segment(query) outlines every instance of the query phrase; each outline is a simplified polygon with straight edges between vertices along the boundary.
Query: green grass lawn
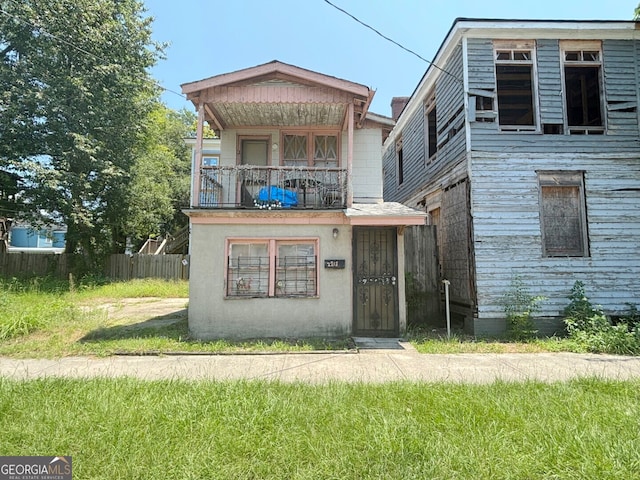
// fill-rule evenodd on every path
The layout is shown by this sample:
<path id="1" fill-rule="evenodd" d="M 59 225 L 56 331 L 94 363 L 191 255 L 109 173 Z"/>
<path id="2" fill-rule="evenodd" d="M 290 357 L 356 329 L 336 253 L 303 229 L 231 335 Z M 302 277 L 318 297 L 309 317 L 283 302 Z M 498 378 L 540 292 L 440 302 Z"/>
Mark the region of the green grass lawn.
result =
<path id="1" fill-rule="evenodd" d="M 188 302 L 188 282 L 180 282 L 149 279 L 124 282 L 80 282 L 76 284 L 50 279 L 34 279 L 24 280 L 0 278 L 0 355 L 50 358 L 73 355 L 110 355 L 120 353 L 139 353 L 218 352 L 341 350 L 353 347 L 349 339 L 273 339 L 237 342 L 223 341 L 199 342 L 189 337 L 186 313 Z M 519 342 L 502 339 L 485 339 L 456 334 L 450 339 L 422 330 L 413 330 L 406 336 L 420 353 L 487 353 L 586 352 L 586 347 L 566 338 L 548 338 Z M 182 311 L 169 320 L 146 313 L 158 298 L 185 299 L 177 308 Z M 132 299 L 142 299 L 138 313 L 123 316 L 118 312 Z M 149 319 L 161 320 L 151 325 Z"/>
<path id="2" fill-rule="evenodd" d="M 2 455 L 73 455 L 74 479 L 370 479 L 640 479 L 640 381 L 616 382 L 587 379 L 555 384 L 538 383 L 475 385 L 397 383 L 376 385 L 334 383 L 322 386 L 260 382 L 209 382 L 53 379 L 26 381 L 0 380 L 0 451 Z"/>

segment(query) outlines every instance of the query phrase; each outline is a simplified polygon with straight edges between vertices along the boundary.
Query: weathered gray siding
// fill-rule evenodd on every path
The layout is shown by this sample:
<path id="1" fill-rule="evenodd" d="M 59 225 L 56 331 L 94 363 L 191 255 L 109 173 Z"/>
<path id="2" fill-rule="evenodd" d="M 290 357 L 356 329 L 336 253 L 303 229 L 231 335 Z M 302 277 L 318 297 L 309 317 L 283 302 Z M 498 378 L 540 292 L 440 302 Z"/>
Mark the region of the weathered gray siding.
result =
<path id="1" fill-rule="evenodd" d="M 508 290 L 514 275 L 519 275 L 529 287 L 532 294 L 547 297 L 540 314 L 544 316 L 558 316 L 568 302 L 567 297 L 576 279 L 583 281 L 591 300 L 609 312 L 624 311 L 626 302 L 640 304 L 640 156 L 594 155 L 566 155 L 490 154 L 474 153 L 472 157 L 473 176 L 471 190 L 479 323 L 504 316 L 501 298 Z M 590 256 L 577 258 L 550 258 L 542 256 L 542 243 L 539 213 L 539 196 L 536 170 L 585 170 L 585 188 Z"/>
<path id="2" fill-rule="evenodd" d="M 427 149 L 425 134 L 425 111 L 424 106 L 415 110 L 414 114 L 408 120 L 401 132 L 403 141 L 404 182 L 398 186 L 396 149 L 394 144 L 388 143 L 383 154 L 384 195 L 386 201 L 405 202 L 414 196 L 434 179 L 441 176 L 463 160 L 466 149 L 464 126 L 465 117 L 464 102 L 462 49 L 459 45 L 443 69 L 451 74 L 441 74 L 436 81 L 435 92 L 436 99 L 437 135 L 438 151 L 434 159 L 430 161 L 425 158 Z"/>
<path id="3" fill-rule="evenodd" d="M 607 127 L 605 135 L 583 135 L 501 132 L 496 118 L 493 122 L 471 122 L 471 150 L 500 152 L 508 149 L 535 152 L 596 152 L 605 149 L 610 152 L 631 150 L 640 148 L 638 133 L 638 42 L 633 40 L 603 40 L 604 113 Z M 536 51 L 537 85 L 540 132 L 545 124 L 564 124 L 564 109 L 559 40 L 536 40 Z M 495 69 L 492 63 L 493 47 L 491 40 L 470 38 L 468 42 L 469 88 L 495 91 Z"/>
<path id="4" fill-rule="evenodd" d="M 547 39 L 537 41 L 537 58 L 538 88 L 540 116 L 540 120 L 542 124 L 563 124 L 564 121 L 562 89 L 560 87 L 562 83 L 559 44 L 558 40 L 548 40 Z"/>

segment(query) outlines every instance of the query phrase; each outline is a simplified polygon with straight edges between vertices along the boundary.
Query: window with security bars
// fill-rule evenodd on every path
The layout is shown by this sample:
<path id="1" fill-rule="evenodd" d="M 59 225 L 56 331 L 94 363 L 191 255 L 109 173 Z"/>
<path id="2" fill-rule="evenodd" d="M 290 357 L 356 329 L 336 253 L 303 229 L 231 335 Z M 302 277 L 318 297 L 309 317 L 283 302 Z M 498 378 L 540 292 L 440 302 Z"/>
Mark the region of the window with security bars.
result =
<path id="1" fill-rule="evenodd" d="M 315 296 L 317 293 L 317 261 L 315 253 L 315 246 L 312 242 L 308 244 L 300 243 L 294 244 L 279 244 L 276 261 L 275 296 Z"/>
<path id="2" fill-rule="evenodd" d="M 234 297 L 256 297 L 267 296 L 269 291 L 269 278 L 270 268 L 268 250 L 268 244 L 266 243 L 235 243 L 230 245 L 228 261 L 227 280 L 227 296 Z"/>
<path id="3" fill-rule="evenodd" d="M 300 241 L 286 240 L 267 239 L 256 241 L 239 240 L 229 242 L 226 293 L 227 297 L 310 297 L 317 296 L 318 290 L 317 247 L 317 240 Z"/>
<path id="4" fill-rule="evenodd" d="M 588 256 L 588 238 L 585 205 L 583 178 L 582 172 L 539 172 L 540 194 L 540 212 L 543 247 L 543 255 L 548 257 L 569 256 Z"/>

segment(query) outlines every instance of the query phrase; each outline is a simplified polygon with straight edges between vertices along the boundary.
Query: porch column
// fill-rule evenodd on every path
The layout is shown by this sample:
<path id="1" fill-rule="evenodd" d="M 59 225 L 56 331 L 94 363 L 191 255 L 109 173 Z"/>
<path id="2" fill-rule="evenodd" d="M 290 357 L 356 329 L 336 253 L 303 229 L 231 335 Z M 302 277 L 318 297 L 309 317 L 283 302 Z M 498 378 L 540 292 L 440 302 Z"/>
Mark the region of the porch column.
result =
<path id="1" fill-rule="evenodd" d="M 193 181 L 192 190 L 193 193 L 191 202 L 193 207 L 200 206 L 201 167 L 202 165 L 203 139 L 204 108 L 204 105 L 201 101 L 198 107 L 198 113 L 196 137 L 194 168 L 192 177 Z"/>
<path id="2" fill-rule="evenodd" d="M 348 106 L 348 117 L 347 124 L 348 138 L 347 161 L 347 174 L 348 178 L 347 189 L 347 207 L 350 208 L 353 204 L 353 184 L 352 180 L 353 162 L 354 133 L 354 105 L 352 101 Z"/>

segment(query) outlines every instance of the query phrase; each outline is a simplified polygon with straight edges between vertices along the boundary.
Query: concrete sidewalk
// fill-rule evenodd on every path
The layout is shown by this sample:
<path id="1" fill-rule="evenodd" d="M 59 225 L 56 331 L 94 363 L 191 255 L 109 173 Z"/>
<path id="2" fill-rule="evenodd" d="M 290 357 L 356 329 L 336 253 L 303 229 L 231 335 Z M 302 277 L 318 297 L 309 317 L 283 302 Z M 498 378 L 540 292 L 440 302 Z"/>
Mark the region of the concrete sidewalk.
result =
<path id="1" fill-rule="evenodd" d="M 240 379 L 319 383 L 337 381 L 378 383 L 404 380 L 430 382 L 487 383 L 498 381 L 519 381 L 534 380 L 547 382 L 562 381 L 580 377 L 596 377 L 604 379 L 625 380 L 640 377 L 640 357 L 561 353 L 527 354 L 418 354 L 410 344 L 396 341 L 396 345 L 379 345 L 363 346 L 357 351 L 309 353 L 219 355 L 123 356 L 114 356 L 105 358 L 83 357 L 69 357 L 51 360 L 0 358 L 0 376 L 15 379 L 29 379 L 47 377 L 89 378 L 94 377 L 134 377 L 147 380 L 165 379 L 218 380 Z"/>

